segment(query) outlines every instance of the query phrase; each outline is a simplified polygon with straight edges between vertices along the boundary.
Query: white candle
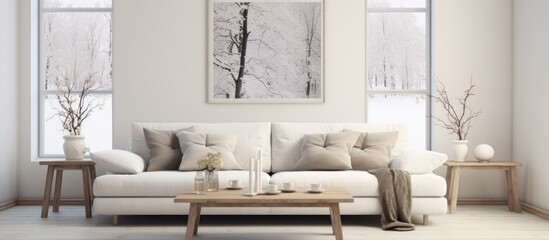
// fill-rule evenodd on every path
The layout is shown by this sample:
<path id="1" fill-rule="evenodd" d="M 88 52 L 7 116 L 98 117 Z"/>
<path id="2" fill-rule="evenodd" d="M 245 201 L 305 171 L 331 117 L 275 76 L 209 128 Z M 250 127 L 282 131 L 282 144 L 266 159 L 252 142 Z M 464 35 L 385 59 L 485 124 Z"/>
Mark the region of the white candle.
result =
<path id="1" fill-rule="evenodd" d="M 262 170 L 261 151 L 261 148 L 259 151 L 259 155 L 257 159 L 256 174 L 257 182 L 257 193 L 261 193 L 263 192 L 262 187 L 262 180 L 261 176 Z"/>
<path id="2" fill-rule="evenodd" d="M 249 194 L 252 195 L 254 194 L 254 173 L 253 175 L 254 167 L 254 163 L 255 159 L 254 158 L 250 158 L 249 165 Z"/>

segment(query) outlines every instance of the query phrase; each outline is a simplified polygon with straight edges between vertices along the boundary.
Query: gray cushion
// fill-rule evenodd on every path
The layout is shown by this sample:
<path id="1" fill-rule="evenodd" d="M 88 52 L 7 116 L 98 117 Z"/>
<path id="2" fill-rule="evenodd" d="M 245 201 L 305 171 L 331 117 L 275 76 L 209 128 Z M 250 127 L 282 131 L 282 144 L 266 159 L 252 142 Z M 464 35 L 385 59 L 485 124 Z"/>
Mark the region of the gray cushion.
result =
<path id="1" fill-rule="evenodd" d="M 391 160 L 389 156 L 390 150 L 388 146 L 380 145 L 378 146 L 374 146 L 364 149 L 357 148 L 353 148 L 350 155 L 351 157 L 352 169 L 357 170 L 361 170 L 366 171 L 381 168 L 388 167 Z"/>
<path id="2" fill-rule="evenodd" d="M 181 162 L 182 154 L 178 139 L 175 133 L 182 131 L 191 131 L 193 127 L 177 130 L 156 130 L 147 128 L 143 128 L 145 140 L 148 148 L 150 149 L 150 158 L 147 170 L 148 171 L 177 170 Z"/>
<path id="3" fill-rule="evenodd" d="M 360 136 L 358 140 L 355 144 L 351 153 L 352 168 L 355 170 L 361 170 L 366 171 L 379 168 L 388 168 L 391 161 L 391 149 L 395 146 L 398 135 L 398 131 L 393 131 L 391 132 L 372 132 L 360 133 Z M 346 133 L 349 130 L 345 130 Z"/>
<path id="4" fill-rule="evenodd" d="M 391 149 L 395 146 L 398 136 L 399 132 L 397 131 L 393 131 L 389 132 L 368 132 L 364 133 L 363 145 L 362 146 L 363 149 L 374 146 L 383 145 L 389 145 Z"/>
<path id="5" fill-rule="evenodd" d="M 350 152 L 353 146 L 360 134 L 356 132 L 339 132 L 341 133 L 319 134 L 304 135 L 301 151 L 301 157 L 294 167 L 294 170 L 345 170 L 352 169 L 350 154 Z"/>
<path id="6" fill-rule="evenodd" d="M 234 151 L 238 138 L 238 134 L 207 134 L 182 131 L 176 134 L 179 139 L 181 150 L 183 154 L 179 168 L 179 170 L 190 171 L 203 170 L 198 168 L 198 160 L 204 157 L 209 153 L 215 153 L 220 152 L 223 163 L 221 170 L 241 170 L 242 168 L 236 160 L 234 156 Z"/>

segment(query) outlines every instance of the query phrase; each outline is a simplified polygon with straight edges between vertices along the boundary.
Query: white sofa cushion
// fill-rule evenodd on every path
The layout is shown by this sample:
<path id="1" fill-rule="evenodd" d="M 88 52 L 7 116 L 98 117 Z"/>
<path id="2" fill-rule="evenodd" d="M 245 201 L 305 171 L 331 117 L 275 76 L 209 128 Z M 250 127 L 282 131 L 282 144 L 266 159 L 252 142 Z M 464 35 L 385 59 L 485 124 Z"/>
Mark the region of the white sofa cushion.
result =
<path id="1" fill-rule="evenodd" d="M 132 123 L 130 151 L 142 156 L 148 163 L 149 157 L 149 149 L 146 144 L 143 133 L 143 127 L 160 130 L 172 130 L 193 127 L 193 132 L 211 134 L 211 133 L 220 134 L 227 134 L 238 133 L 238 140 L 234 152 L 235 160 L 246 170 L 249 165 L 249 159 L 252 157 L 257 157 L 259 151 L 261 148 L 263 170 L 269 172 L 271 168 L 271 123 L 265 122 L 257 123 Z"/>
<path id="2" fill-rule="evenodd" d="M 279 172 L 271 176 L 271 181 L 282 187 L 284 182 L 294 182 L 297 187 L 308 187 L 313 183 L 319 183 L 326 187 L 344 187 L 355 197 L 378 197 L 378 182 L 376 176 L 364 171 L 346 170 L 348 171 L 309 171 Z M 446 184 L 445 179 L 437 175 L 430 173 L 419 175 L 411 175 L 412 193 L 412 197 L 443 197 L 446 193 Z"/>
<path id="3" fill-rule="evenodd" d="M 108 172 L 118 174 L 135 174 L 143 172 L 145 168 L 145 162 L 142 157 L 131 152 L 125 151 L 126 150 L 112 149 L 114 150 L 109 150 L 94 152 L 91 153 L 92 160 L 102 167 L 106 169 Z"/>
<path id="4" fill-rule="evenodd" d="M 116 174 L 104 175 L 96 178 L 93 188 L 94 195 L 100 197 L 174 197 L 179 194 L 185 192 L 194 192 L 194 179 L 196 172 L 164 171 L 155 171 L 153 172 L 144 172 L 133 175 L 124 175 Z M 229 180 L 236 179 L 241 179 L 243 185 L 248 187 L 248 171 L 219 171 L 219 184 L 220 188 L 226 187 Z M 262 181 L 263 185 L 268 184 L 270 178 L 267 173 L 262 173 Z"/>
<path id="5" fill-rule="evenodd" d="M 272 123 L 272 171 L 275 172 L 287 171 L 291 170 L 300 158 L 300 152 L 304 134 L 334 133 L 343 131 L 345 129 L 360 132 L 376 132 L 399 131 L 398 138 L 396 143 L 392 151 L 392 156 L 398 156 L 409 149 L 408 140 L 408 134 L 406 125 L 392 124 L 377 124 L 355 123 Z"/>

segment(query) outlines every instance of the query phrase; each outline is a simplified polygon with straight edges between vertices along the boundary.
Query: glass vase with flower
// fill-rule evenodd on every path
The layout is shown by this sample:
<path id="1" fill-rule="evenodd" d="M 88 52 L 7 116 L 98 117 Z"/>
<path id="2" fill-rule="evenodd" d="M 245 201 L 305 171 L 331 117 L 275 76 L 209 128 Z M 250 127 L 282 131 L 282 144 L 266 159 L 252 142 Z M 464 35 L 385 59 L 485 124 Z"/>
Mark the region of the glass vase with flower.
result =
<path id="1" fill-rule="evenodd" d="M 207 153 L 207 155 L 202 158 L 198 160 L 198 165 L 201 170 L 205 172 L 205 184 L 206 192 L 211 192 L 219 190 L 219 184 L 218 171 L 222 168 L 223 164 L 221 157 L 221 152 L 215 153 Z"/>

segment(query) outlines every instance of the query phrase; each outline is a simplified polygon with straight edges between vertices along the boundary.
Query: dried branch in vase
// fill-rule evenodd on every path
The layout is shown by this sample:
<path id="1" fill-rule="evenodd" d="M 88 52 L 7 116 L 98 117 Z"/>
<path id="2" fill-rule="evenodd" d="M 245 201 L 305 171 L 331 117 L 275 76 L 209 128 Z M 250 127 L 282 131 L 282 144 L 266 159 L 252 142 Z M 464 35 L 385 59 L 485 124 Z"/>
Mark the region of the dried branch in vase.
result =
<path id="1" fill-rule="evenodd" d="M 432 117 L 439 126 L 449 131 L 449 133 L 458 135 L 458 140 L 465 140 L 470 129 L 473 125 L 474 120 L 480 116 L 481 111 L 474 111 L 468 106 L 470 98 L 476 94 L 473 91 L 476 85 L 472 84 L 472 76 L 471 78 L 470 85 L 468 89 L 464 91 L 464 96 L 457 99 L 459 104 L 453 105 L 449 97 L 445 86 L 442 82 L 437 80 L 438 84 L 436 88 L 437 96 L 431 96 L 437 104 L 438 102 L 446 112 L 446 119 L 443 119 L 433 116 Z"/>
<path id="2" fill-rule="evenodd" d="M 92 97 L 91 92 L 95 87 L 98 81 L 94 73 L 89 73 L 84 77 L 82 81 L 78 81 L 64 74 L 62 76 L 55 80 L 55 86 L 61 92 L 56 94 L 56 97 L 59 107 L 54 108 L 56 111 L 55 116 L 59 117 L 63 127 L 70 135 L 81 135 L 81 130 L 83 122 L 90 117 L 90 116 L 95 110 L 100 109 L 104 106 L 106 99 L 99 97 Z"/>

